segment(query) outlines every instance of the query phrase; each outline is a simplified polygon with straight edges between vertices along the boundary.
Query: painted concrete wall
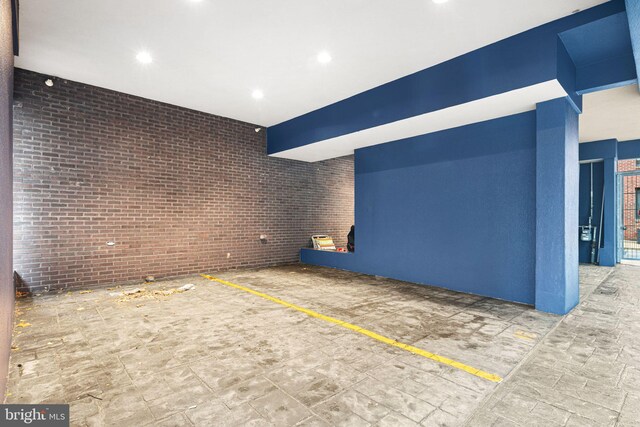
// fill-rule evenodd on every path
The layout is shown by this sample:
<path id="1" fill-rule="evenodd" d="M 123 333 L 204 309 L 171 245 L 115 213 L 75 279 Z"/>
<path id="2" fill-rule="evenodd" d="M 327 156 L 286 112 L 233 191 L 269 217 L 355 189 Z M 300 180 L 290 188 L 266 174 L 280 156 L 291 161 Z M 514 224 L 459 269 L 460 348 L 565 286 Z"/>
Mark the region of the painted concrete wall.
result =
<path id="1" fill-rule="evenodd" d="M 322 254 L 315 251 L 302 251 L 302 262 L 332 266 L 419 283 L 445 287 L 454 290 L 532 304 L 535 296 L 536 113 L 531 112 L 358 150 L 355 156 L 356 253 L 351 255 L 341 254 Z"/>
<path id="2" fill-rule="evenodd" d="M 368 270 L 378 275 L 446 287 L 456 290 L 526 303 L 533 303 L 534 290 L 535 208 L 535 112 L 518 115 L 356 151 L 356 221 L 357 243 Z"/>
<path id="3" fill-rule="evenodd" d="M 13 46 L 11 5 L 9 1 L 1 1 L 0 6 L 0 397 L 0 401 L 4 401 L 4 396 L 9 356 L 14 303 L 12 257 L 12 104 L 13 82 Z"/>
<path id="4" fill-rule="evenodd" d="M 565 314 L 577 304 L 579 295 L 578 264 L 579 159 L 577 114 L 566 98 L 540 103 L 535 111 L 357 150 L 355 156 L 356 253 L 348 255 L 307 250 L 301 251 L 301 261 L 372 274 L 534 305 L 542 311 Z"/>

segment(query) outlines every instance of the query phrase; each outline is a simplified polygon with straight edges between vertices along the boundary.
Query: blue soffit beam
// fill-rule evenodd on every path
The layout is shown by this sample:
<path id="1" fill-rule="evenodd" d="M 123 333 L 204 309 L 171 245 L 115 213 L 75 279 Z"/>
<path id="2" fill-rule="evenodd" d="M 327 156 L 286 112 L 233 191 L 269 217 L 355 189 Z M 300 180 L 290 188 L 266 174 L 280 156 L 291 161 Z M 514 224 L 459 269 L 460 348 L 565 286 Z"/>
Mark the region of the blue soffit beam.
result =
<path id="1" fill-rule="evenodd" d="M 581 143 L 579 146 L 579 161 L 584 162 L 614 158 L 616 158 L 618 154 L 618 141 L 615 139 L 608 139 L 610 140 L 594 141 L 595 142 Z"/>
<path id="2" fill-rule="evenodd" d="M 640 159 L 640 140 L 632 140 L 628 141 L 622 141 L 618 143 L 618 159 L 623 160 L 636 159 Z"/>
<path id="3" fill-rule="evenodd" d="M 581 110 L 581 96 L 577 93 L 575 67 L 568 51 L 557 35 L 569 30 L 625 11 L 624 0 L 614 0 L 549 23 L 367 91 L 271 127 L 267 128 L 267 150 L 269 155 L 307 161 L 317 161 L 352 154 L 355 149 L 486 120 L 535 109 L 537 103 L 561 97 L 568 97 L 575 110 Z"/>
<path id="4" fill-rule="evenodd" d="M 637 75 L 640 76 L 640 0 L 626 0 L 626 8 L 631 40 Z"/>
<path id="5" fill-rule="evenodd" d="M 620 12 L 575 28 L 562 32 L 559 36 L 566 48 L 575 66 L 576 72 L 576 90 L 578 94 L 582 94 L 637 83 L 637 76 L 630 31 L 626 12 Z"/>

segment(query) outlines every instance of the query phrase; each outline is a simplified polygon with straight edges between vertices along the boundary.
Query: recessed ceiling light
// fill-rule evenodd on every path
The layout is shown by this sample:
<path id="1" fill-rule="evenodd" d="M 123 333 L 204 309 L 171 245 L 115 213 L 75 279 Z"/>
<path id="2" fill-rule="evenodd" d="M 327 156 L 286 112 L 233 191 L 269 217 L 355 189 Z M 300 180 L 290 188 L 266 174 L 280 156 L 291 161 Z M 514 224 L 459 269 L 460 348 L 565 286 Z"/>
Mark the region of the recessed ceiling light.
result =
<path id="1" fill-rule="evenodd" d="M 136 55 L 136 59 L 141 63 L 144 64 L 148 64 L 152 62 L 153 61 L 152 57 L 150 53 L 146 51 L 141 51 Z"/>
<path id="2" fill-rule="evenodd" d="M 434 3 L 439 4 L 445 3 L 449 0 L 432 0 Z"/>
<path id="3" fill-rule="evenodd" d="M 257 89 L 252 92 L 252 97 L 257 100 L 262 99 L 264 96 L 263 90 Z"/>
<path id="4" fill-rule="evenodd" d="M 330 54 L 328 52 L 324 51 L 322 52 L 321 52 L 317 55 L 317 59 L 319 63 L 324 64 L 331 62 L 332 58 Z"/>

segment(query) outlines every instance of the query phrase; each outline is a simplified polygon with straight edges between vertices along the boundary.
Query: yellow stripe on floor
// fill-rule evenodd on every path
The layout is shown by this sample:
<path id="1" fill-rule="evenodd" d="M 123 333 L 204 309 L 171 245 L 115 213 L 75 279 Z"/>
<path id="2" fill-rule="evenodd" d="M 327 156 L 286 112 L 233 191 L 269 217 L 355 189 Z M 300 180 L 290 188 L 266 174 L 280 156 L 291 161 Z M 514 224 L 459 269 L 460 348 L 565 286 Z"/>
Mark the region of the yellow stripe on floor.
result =
<path id="1" fill-rule="evenodd" d="M 332 323 L 374 339 L 378 341 L 440 363 L 463 371 L 484 379 L 494 382 L 501 382 L 502 378 L 500 376 L 483 371 L 456 361 L 398 341 L 389 338 L 341 320 L 321 314 L 312 310 L 289 303 L 280 299 L 261 292 L 208 275 L 202 274 L 201 276 L 207 279 L 254 295 L 306 314 L 309 316 L 323 320 L 327 322 Z"/>

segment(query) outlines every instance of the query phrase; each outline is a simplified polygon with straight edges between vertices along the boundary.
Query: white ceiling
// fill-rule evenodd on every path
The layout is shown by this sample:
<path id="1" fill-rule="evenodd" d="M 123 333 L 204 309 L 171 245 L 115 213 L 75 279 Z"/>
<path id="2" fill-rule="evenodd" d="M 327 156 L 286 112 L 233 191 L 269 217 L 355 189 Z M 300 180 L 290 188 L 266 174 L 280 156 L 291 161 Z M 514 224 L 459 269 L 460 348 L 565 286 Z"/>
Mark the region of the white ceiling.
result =
<path id="1" fill-rule="evenodd" d="M 430 0 L 200 0 L 21 0 L 20 47 L 19 67 L 257 124 L 270 126 L 491 43 L 569 14 L 576 9 L 584 9 L 606 2 L 602 0 L 452 0 L 444 4 L 435 4 Z M 136 62 L 135 55 L 142 50 L 150 51 L 154 62 L 145 66 Z M 326 65 L 319 64 L 315 56 L 324 49 L 332 55 L 333 61 Z M 255 89 L 264 90 L 264 99 L 257 101 L 250 96 Z"/>
<path id="2" fill-rule="evenodd" d="M 640 92 L 637 84 L 583 95 L 583 113 L 580 117 L 580 142 L 589 142 L 607 139 L 617 139 L 621 141 L 640 139 Z"/>

